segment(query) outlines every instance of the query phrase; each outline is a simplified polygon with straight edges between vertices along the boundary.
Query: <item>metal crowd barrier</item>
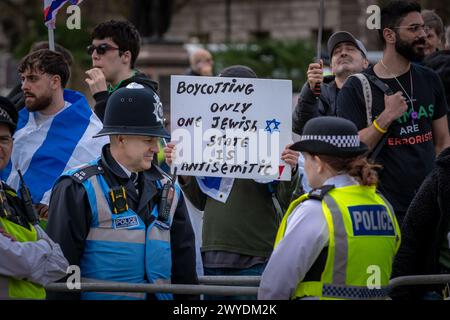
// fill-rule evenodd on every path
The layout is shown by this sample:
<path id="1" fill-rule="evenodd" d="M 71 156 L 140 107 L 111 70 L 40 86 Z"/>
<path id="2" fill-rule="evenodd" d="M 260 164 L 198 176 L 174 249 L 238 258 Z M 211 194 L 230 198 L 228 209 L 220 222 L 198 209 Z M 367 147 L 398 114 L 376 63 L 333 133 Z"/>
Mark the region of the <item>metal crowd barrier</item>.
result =
<path id="1" fill-rule="evenodd" d="M 230 286 L 204 285 L 163 284 L 137 284 L 113 282 L 82 282 L 80 290 L 76 289 L 70 290 L 65 283 L 53 283 L 46 286 L 46 290 L 50 291 L 69 292 L 83 291 L 110 292 L 136 292 L 159 293 L 190 294 L 195 295 L 205 294 L 210 295 L 232 296 L 237 295 L 257 295 L 258 287 Z"/>
<path id="2" fill-rule="evenodd" d="M 260 281 L 261 277 L 259 276 L 201 276 L 197 278 L 199 279 L 200 284 L 213 285 L 217 285 L 244 286 L 259 286 Z"/>
<path id="3" fill-rule="evenodd" d="M 391 289 L 396 287 L 410 285 L 420 285 L 439 284 L 443 284 L 450 283 L 450 274 L 441 274 L 437 275 L 426 275 L 404 276 L 391 279 L 389 285 Z"/>
<path id="4" fill-rule="evenodd" d="M 450 284 L 450 274 L 441 274 L 437 275 L 426 275 L 404 276 L 391 279 L 389 285 L 390 289 L 401 286 L 414 285 L 422 285 L 445 284 Z M 450 297 L 448 297 L 443 300 L 450 300 Z"/>
<path id="5" fill-rule="evenodd" d="M 69 289 L 65 283 L 53 283 L 46 286 L 46 290 L 51 291 L 65 292 L 82 291 L 115 292 L 132 292 L 163 293 L 186 294 L 201 295 L 199 294 L 228 296 L 241 295 L 256 295 L 261 277 L 259 276 L 203 276 L 199 278 L 199 285 L 181 284 L 136 284 L 117 282 L 109 282 L 90 280 L 82 280 L 80 289 Z M 450 283 L 450 274 L 441 274 L 439 275 L 427 275 L 405 276 L 395 278 L 390 280 L 389 287 L 390 289 L 401 286 L 412 285 L 418 285 L 441 284 Z"/>

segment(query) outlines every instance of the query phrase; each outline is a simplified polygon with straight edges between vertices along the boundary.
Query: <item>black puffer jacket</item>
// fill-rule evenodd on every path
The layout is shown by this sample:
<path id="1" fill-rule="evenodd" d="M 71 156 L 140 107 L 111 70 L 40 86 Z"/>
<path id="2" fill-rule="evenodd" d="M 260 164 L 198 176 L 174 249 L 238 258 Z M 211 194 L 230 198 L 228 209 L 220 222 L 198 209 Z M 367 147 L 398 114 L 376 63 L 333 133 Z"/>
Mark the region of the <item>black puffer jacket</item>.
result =
<path id="1" fill-rule="evenodd" d="M 423 64 L 437 72 L 444 86 L 447 103 L 450 107 L 450 50 L 440 50 L 442 51 L 437 51 L 431 54 L 424 59 Z M 450 109 L 448 115 L 449 129 L 450 127 Z"/>
<path id="2" fill-rule="evenodd" d="M 314 95 L 307 82 L 304 85 L 300 93 L 297 104 L 293 112 L 293 120 L 292 131 L 298 134 L 301 134 L 304 126 L 308 120 L 320 116 L 336 116 L 337 93 L 339 91 L 334 80 L 334 76 L 325 76 L 321 86 L 321 93 L 318 100 Z"/>
<path id="3" fill-rule="evenodd" d="M 116 89 L 124 87 L 133 82 L 138 83 L 150 88 L 157 93 L 158 87 L 158 83 L 152 80 L 143 73 L 137 72 L 135 75 L 127 79 L 123 80 L 120 84 Z M 97 93 L 93 96 L 96 102 L 94 109 L 95 113 L 99 118 L 103 123 L 104 114 L 105 114 L 106 105 L 108 98 L 111 93 L 108 93 L 108 91 L 103 91 Z"/>
<path id="4" fill-rule="evenodd" d="M 15 106 L 18 111 L 20 111 L 25 105 L 25 101 L 23 92 L 21 86 L 22 86 L 21 83 L 19 83 L 8 93 L 7 97 Z"/>
<path id="5" fill-rule="evenodd" d="M 447 237 L 450 217 L 450 148 L 446 148 L 438 157 L 436 161 L 436 167 L 425 180 L 413 200 L 408 210 L 401 228 L 402 236 L 402 241 L 401 246 L 395 258 L 393 267 L 392 278 L 409 275 L 438 274 L 442 272 L 443 268 L 439 262 L 440 250 L 444 241 Z M 423 286 L 399 287 L 391 292 L 390 296 L 394 299 L 420 299 L 427 290 L 435 290 L 435 288 Z"/>

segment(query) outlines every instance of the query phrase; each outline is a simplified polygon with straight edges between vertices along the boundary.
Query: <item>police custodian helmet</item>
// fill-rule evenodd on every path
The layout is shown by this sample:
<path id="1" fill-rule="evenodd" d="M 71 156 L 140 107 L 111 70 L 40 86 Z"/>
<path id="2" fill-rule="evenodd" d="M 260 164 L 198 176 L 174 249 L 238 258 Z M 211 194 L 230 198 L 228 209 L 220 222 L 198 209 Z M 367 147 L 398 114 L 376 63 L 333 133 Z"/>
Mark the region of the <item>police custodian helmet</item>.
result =
<path id="1" fill-rule="evenodd" d="M 166 138 L 170 138 L 169 133 L 164 128 L 163 111 L 162 104 L 157 94 L 152 90 L 136 83 L 129 83 L 131 84 L 117 90 L 109 97 L 107 102 L 103 125 L 103 129 L 93 137 L 98 137 L 106 135 L 132 135 L 153 136 Z"/>

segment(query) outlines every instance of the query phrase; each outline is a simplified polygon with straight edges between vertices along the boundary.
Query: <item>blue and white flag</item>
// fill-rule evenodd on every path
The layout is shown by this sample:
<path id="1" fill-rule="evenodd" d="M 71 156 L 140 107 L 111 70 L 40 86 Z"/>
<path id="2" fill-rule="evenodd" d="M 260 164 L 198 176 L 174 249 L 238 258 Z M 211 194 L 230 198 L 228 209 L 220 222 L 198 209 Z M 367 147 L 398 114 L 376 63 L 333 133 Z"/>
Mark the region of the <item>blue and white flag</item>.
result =
<path id="1" fill-rule="evenodd" d="M 44 23 L 46 24 L 47 28 L 55 29 L 56 16 L 58 12 L 65 4 L 68 0 L 44 0 Z M 81 0 L 69 0 L 70 4 L 71 5 L 78 5 L 83 1 Z"/>
<path id="2" fill-rule="evenodd" d="M 200 189 L 203 193 L 212 198 L 225 204 L 230 194 L 234 183 L 235 178 L 213 177 L 195 177 L 197 180 Z M 255 183 L 266 184 L 270 184 L 275 180 L 258 180 L 254 179 Z"/>
<path id="3" fill-rule="evenodd" d="M 234 178 L 210 177 L 196 177 L 199 187 L 203 193 L 212 198 L 223 203 L 225 203 L 231 191 L 234 182 Z"/>
<path id="4" fill-rule="evenodd" d="M 81 165 L 99 157 L 103 146 L 109 142 L 109 137 L 91 138 L 102 129 L 102 123 L 92 111 L 83 95 L 75 91 L 65 89 L 64 93 L 65 107 L 56 114 L 51 116 L 46 116 L 36 112 L 29 112 L 25 107 L 20 111 L 17 129 L 14 135 L 14 144 L 10 162 L 1 174 L 1 179 L 17 191 L 20 185 L 19 176 L 17 170 L 20 169 L 23 175 L 25 183 L 29 188 L 34 204 L 42 203 L 48 205 L 52 186 L 56 180 L 63 172 Z"/>

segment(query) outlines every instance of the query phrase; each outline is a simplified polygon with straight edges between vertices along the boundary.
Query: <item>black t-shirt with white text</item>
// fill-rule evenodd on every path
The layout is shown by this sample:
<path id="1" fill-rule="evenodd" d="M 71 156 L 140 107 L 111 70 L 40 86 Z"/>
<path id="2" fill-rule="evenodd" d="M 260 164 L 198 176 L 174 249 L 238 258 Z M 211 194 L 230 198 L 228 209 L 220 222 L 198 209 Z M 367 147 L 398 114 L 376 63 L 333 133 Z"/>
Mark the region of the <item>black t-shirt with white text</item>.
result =
<path id="1" fill-rule="evenodd" d="M 408 105 L 408 110 L 399 118 L 391 124 L 386 141 L 376 159 L 383 167 L 380 173 L 380 180 L 378 188 L 393 206 L 395 211 L 406 211 L 412 199 L 426 176 L 434 166 L 435 154 L 432 129 L 432 121 L 447 115 L 447 104 L 442 83 L 437 74 L 430 69 L 412 63 L 410 70 L 397 78 L 403 87 L 403 89 L 394 78 L 382 79 L 394 92 L 402 91 Z M 367 127 L 367 117 L 364 97 L 360 80 L 355 77 L 349 77 L 338 95 L 337 116 L 351 120 L 361 130 Z M 376 119 L 384 109 L 384 93 L 370 82 L 372 93 L 372 119 Z M 372 66 L 363 72 L 376 76 Z M 412 101 L 408 99 L 408 94 Z"/>

